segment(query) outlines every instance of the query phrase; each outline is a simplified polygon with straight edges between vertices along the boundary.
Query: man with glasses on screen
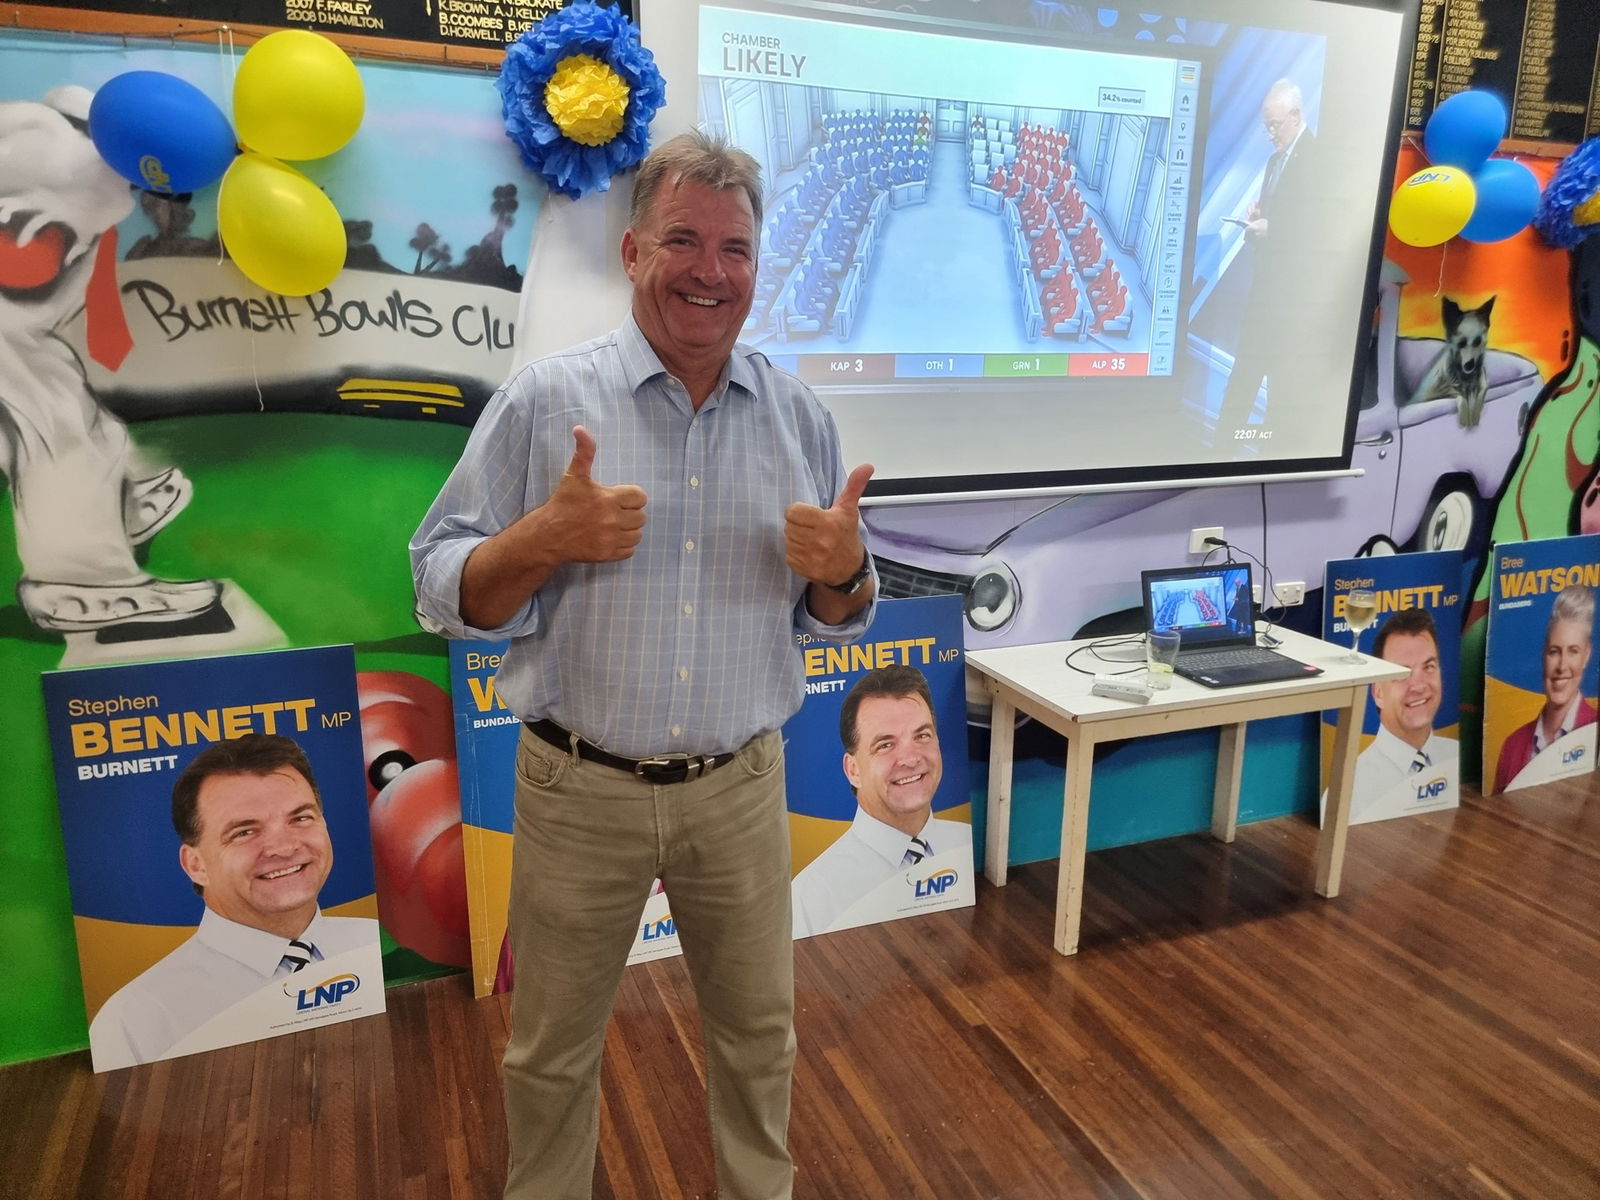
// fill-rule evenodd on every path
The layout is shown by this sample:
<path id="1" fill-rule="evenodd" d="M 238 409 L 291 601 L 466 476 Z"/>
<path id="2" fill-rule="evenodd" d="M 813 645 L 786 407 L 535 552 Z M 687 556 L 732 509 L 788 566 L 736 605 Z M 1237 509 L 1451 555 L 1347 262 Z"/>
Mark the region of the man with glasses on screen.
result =
<path id="1" fill-rule="evenodd" d="M 1265 167 L 1257 200 L 1249 206 L 1244 227 L 1246 253 L 1239 257 L 1251 273 L 1248 293 L 1241 307 L 1239 335 L 1215 430 L 1215 443 L 1224 444 L 1249 423 L 1263 379 L 1267 381 L 1269 407 L 1274 395 L 1293 390 L 1297 377 L 1292 371 L 1298 344 L 1289 327 L 1298 312 L 1304 289 L 1309 285 L 1303 265 L 1304 254 L 1315 244 L 1312 216 L 1316 188 L 1320 186 L 1315 167 L 1315 137 L 1304 121 L 1302 92 L 1296 83 L 1281 78 L 1270 86 L 1261 108 L 1262 125 L 1274 149 Z"/>

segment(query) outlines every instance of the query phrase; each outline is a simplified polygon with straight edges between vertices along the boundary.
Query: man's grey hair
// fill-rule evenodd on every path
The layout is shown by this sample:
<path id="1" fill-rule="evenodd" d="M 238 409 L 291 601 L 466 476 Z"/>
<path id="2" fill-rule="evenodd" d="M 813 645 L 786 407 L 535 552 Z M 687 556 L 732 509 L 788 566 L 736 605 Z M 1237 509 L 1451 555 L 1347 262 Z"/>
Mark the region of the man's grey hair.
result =
<path id="1" fill-rule="evenodd" d="M 1591 639 L 1595 615 L 1595 597 L 1592 588 L 1582 584 L 1570 584 L 1558 594 L 1553 602 L 1546 634 L 1547 641 L 1558 621 L 1567 620 L 1579 624 L 1584 630 L 1586 639 Z"/>
<path id="2" fill-rule="evenodd" d="M 760 230 L 763 214 L 761 166 L 752 156 L 725 139 L 697 129 L 672 138 L 649 153 L 637 171 L 631 199 L 629 228 L 638 228 L 648 213 L 663 182 L 675 187 L 685 182 L 695 182 L 717 190 L 742 188 L 749 200 L 756 230 Z"/>
<path id="3" fill-rule="evenodd" d="M 1290 111 L 1303 116 L 1303 98 L 1301 88 L 1289 78 L 1280 78 L 1273 83 L 1269 89 L 1266 97 L 1269 101 L 1275 99 L 1282 101 L 1286 108 Z"/>

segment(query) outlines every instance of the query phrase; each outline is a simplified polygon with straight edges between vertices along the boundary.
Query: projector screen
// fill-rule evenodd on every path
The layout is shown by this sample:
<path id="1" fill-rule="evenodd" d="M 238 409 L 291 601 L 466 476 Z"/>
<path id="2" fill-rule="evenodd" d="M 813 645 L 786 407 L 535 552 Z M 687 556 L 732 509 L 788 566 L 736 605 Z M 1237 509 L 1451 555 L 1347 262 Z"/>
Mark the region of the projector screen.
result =
<path id="1" fill-rule="evenodd" d="M 896 8 L 799 0 L 716 0 L 697 8 L 649 3 L 640 18 L 679 106 L 695 80 L 698 123 L 739 143 L 762 163 L 766 187 L 756 299 L 742 337 L 810 383 L 837 418 L 848 460 L 878 467 L 869 496 L 897 497 L 1347 469 L 1370 329 L 1403 82 L 1415 28 L 1415 1 L 1193 0 L 1163 9 L 1083 6 L 1039 0 L 907 0 Z"/>

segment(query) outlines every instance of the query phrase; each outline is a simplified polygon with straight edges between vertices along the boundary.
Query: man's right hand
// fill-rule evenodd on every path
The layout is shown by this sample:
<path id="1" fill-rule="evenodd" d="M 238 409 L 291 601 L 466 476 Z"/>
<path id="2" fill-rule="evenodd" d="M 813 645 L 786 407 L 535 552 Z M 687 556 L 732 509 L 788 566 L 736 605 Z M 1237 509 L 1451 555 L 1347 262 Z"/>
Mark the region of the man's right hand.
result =
<path id="1" fill-rule="evenodd" d="M 494 629 L 507 622 L 563 564 L 574 562 L 614 562 L 630 558 L 641 540 L 645 519 L 646 493 L 636 485 L 604 486 L 590 475 L 596 452 L 596 440 L 583 426 L 573 427 L 574 452 L 566 470 L 548 500 L 476 547 L 462 567 L 459 607 L 464 623 L 480 629 Z"/>
<path id="2" fill-rule="evenodd" d="M 574 452 L 566 470 L 543 509 L 548 521 L 551 546 L 565 562 L 613 562 L 631 557 L 641 539 L 646 520 L 644 509 L 648 500 L 644 489 L 632 484 L 605 486 L 592 479 L 591 472 L 596 453 L 596 440 L 582 425 L 573 428 Z"/>

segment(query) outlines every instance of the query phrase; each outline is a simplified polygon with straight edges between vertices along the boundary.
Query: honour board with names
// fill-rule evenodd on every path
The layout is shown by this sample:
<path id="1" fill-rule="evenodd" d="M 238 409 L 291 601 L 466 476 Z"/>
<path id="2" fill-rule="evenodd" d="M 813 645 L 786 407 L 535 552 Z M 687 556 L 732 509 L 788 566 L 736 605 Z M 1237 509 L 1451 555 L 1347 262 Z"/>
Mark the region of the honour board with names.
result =
<path id="1" fill-rule="evenodd" d="M 1600 3 L 1595 0 L 1420 0 L 1418 32 L 1407 99 L 1407 128 L 1421 130 L 1439 102 L 1470 87 L 1492 90 L 1509 103 L 1508 140 L 1519 143 L 1556 143 L 1570 146 L 1600 132 Z"/>

